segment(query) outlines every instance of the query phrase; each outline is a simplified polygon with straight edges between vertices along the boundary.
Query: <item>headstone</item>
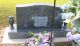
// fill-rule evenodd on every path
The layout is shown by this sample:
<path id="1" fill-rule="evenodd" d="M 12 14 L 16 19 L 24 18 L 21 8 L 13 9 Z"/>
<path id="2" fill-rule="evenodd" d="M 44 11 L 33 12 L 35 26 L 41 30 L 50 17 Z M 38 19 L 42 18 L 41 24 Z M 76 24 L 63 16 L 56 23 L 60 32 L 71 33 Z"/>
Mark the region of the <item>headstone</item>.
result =
<path id="1" fill-rule="evenodd" d="M 52 28 L 52 20 L 55 21 L 53 20 L 53 12 L 54 12 L 54 9 L 53 6 L 48 6 L 48 5 L 34 5 L 34 6 L 25 6 L 25 7 L 19 7 L 18 6 L 16 7 L 16 15 L 17 15 L 17 29 L 22 29 L 23 30 L 23 29 L 49 29 Z M 60 9 L 56 11 L 59 11 L 60 13 L 61 9 L 59 7 L 56 7 L 56 9 Z M 60 16 L 56 13 L 55 15 L 57 16 Z M 59 27 L 58 25 L 57 27 Z M 58 18 L 59 19 L 59 17 Z M 55 16 L 54 16 L 55 17 Z M 61 26 L 61 25 L 60 25 Z M 61 27 L 60 27 L 61 28 Z M 19 31 L 19 30 L 18 31 Z"/>
<path id="2" fill-rule="evenodd" d="M 60 7 L 56 7 L 56 9 L 54 17 L 53 17 L 54 7 L 55 6 L 49 5 L 42 4 L 44 5 L 40 4 L 42 5 L 39 4 L 35 5 L 31 4 L 33 5 L 29 5 L 25 4 L 27 5 L 16 5 L 16 13 L 17 27 L 17 32 L 13 33 L 14 32 L 10 33 L 12 32 L 9 33 L 11 39 L 12 38 L 27 38 L 27 35 L 29 31 L 36 32 L 49 31 L 52 29 L 59 29 L 61 30 L 62 28 L 61 16 L 58 14 L 62 13 L 62 9 Z M 52 22 L 52 20 L 53 22 L 53 24 L 56 26 L 52 27 Z M 60 30 L 56 31 L 58 32 Z M 60 33 L 56 33 L 58 34 Z M 59 17 L 58 18 L 58 16 L 59 16 Z M 54 21 L 53 19 L 54 18 Z"/>

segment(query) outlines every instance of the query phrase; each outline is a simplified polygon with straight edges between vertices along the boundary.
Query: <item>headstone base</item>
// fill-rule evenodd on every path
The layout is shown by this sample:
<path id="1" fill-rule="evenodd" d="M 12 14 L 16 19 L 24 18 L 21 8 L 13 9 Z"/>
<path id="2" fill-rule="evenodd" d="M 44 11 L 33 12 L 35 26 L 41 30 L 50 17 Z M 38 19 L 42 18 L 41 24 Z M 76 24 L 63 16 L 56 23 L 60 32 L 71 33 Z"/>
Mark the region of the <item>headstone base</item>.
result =
<path id="1" fill-rule="evenodd" d="M 9 38 L 12 39 L 23 39 L 33 36 L 29 34 L 27 30 L 26 32 L 8 32 Z M 54 33 L 54 37 L 66 37 L 66 35 L 67 31 L 64 31 L 59 29 L 57 30 L 56 30 L 52 33 Z M 33 31 L 36 32 L 40 32 L 38 31 Z"/>
<path id="2" fill-rule="evenodd" d="M 7 32 L 10 39 L 23 39 L 33 36 L 28 33 L 29 31 L 36 32 L 37 32 L 50 31 L 52 30 L 50 29 L 29 29 L 25 30 L 27 29 L 19 30 L 19 32 L 17 31 L 17 27 L 15 23 L 14 26 L 15 27 L 12 31 L 9 27 L 8 30 L 8 32 Z M 54 37 L 66 37 L 66 34 L 68 32 L 61 29 L 56 29 L 54 30 L 53 28 Z"/>
<path id="3" fill-rule="evenodd" d="M 21 44 L 21 43 L 25 43 L 25 42 L 27 38 L 25 39 L 22 38 L 22 35 L 21 38 L 19 37 L 21 34 L 20 35 L 16 33 L 16 29 L 15 29 L 15 32 L 14 31 L 10 32 L 10 28 L 8 27 L 4 30 L 5 32 L 4 32 L 4 36 L 2 42 L 3 44 L 17 44 L 18 43 L 19 44 L 20 43 Z M 53 41 L 55 46 L 57 46 L 58 43 L 59 41 L 60 43 L 63 42 L 64 43 L 64 42 L 69 42 L 67 41 L 66 37 L 54 37 Z M 9 33 L 12 33 L 12 34 L 9 34 Z M 19 40 L 18 38 L 20 38 Z M 14 36 L 16 36 L 14 37 Z M 17 37 L 18 36 L 18 38 Z M 11 37 L 13 37 L 11 38 Z M 14 33 L 14 34 L 13 33 Z M 16 34 L 15 33 L 16 33 Z M 13 35 L 12 35 L 13 34 Z M 11 35 L 11 36 L 10 35 Z M 19 35 L 19 36 L 18 35 Z M 61 44 L 62 45 L 62 44 Z"/>

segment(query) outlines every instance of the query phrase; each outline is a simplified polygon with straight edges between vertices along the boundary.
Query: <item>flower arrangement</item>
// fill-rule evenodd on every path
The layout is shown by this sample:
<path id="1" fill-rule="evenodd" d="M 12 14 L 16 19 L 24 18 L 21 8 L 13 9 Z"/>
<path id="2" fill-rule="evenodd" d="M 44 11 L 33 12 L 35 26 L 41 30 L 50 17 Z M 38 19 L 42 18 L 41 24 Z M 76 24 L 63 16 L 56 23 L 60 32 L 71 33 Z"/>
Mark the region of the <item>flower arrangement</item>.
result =
<path id="1" fill-rule="evenodd" d="M 43 31 L 45 32 L 41 33 L 43 32 L 36 33 L 30 32 L 34 35 L 31 37 L 26 39 L 25 44 L 27 46 L 49 46 L 50 40 L 50 32 Z"/>

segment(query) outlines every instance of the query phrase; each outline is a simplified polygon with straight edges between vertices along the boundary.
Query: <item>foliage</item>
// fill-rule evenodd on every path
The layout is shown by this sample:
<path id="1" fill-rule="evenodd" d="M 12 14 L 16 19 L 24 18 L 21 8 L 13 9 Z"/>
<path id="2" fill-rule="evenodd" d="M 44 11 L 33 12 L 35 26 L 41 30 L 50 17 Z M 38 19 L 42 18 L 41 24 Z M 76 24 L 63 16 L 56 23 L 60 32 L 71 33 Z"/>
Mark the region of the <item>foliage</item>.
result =
<path id="1" fill-rule="evenodd" d="M 28 36 L 26 37 L 30 37 L 34 36 L 34 32 L 30 31 L 26 32 L 28 33 Z"/>
<path id="2" fill-rule="evenodd" d="M 78 46 L 80 46 L 80 19 L 77 19 L 73 21 L 74 26 L 76 28 L 75 34 L 73 34 L 72 36 L 71 35 L 69 35 L 70 37 L 67 37 L 70 38 L 70 40 L 73 40 L 76 41 L 78 43 Z M 73 12 L 73 13 L 76 13 L 76 16 L 78 16 L 79 15 L 80 16 L 80 7 L 78 7 L 80 5 L 80 0 L 74 0 L 72 1 L 72 4 L 70 4 L 70 8 L 67 9 L 66 8 L 67 12 Z M 68 24 L 69 28 L 72 28 L 73 27 L 71 23 Z M 71 26 L 69 26 L 70 24 Z M 77 39 L 75 40 L 75 39 Z M 79 13 L 79 14 L 78 14 Z M 75 18 L 75 17 L 74 17 Z M 77 40 L 77 41 L 76 40 Z"/>
<path id="3" fill-rule="evenodd" d="M 73 0 L 72 3 L 73 5 L 77 6 L 77 4 L 80 4 L 80 0 Z"/>
<path id="4" fill-rule="evenodd" d="M 69 29 L 73 29 L 74 25 L 72 22 L 69 22 L 67 25 L 67 26 Z"/>
<path id="5" fill-rule="evenodd" d="M 77 13 L 80 13 L 80 8 L 77 6 L 80 4 L 80 0 L 71 0 L 71 4 L 68 4 L 71 6 L 69 8 L 65 9 L 65 12 L 71 12 L 75 14 L 76 16 L 79 15 L 80 15 L 80 14 Z M 76 22 L 79 26 L 80 24 L 80 20 L 79 22 L 80 18 L 79 20 L 78 18 Z M 72 19 L 75 18 L 74 16 Z M 77 22 L 78 22 L 79 23 L 77 23 Z M 75 25 L 75 24 L 74 23 L 74 25 Z"/>
<path id="6" fill-rule="evenodd" d="M 71 8 L 65 9 L 65 12 L 69 12 L 76 13 L 76 9 L 73 7 L 69 7 Z"/>
<path id="7" fill-rule="evenodd" d="M 38 32 L 40 33 L 34 33 L 30 31 L 28 32 L 35 35 L 31 36 L 33 37 L 27 38 L 27 39 L 25 44 L 29 43 L 27 44 L 32 46 L 35 45 L 33 46 L 39 45 L 43 46 L 43 44 L 47 44 L 46 43 L 49 45 L 45 45 L 46 46 L 50 45 L 47 43 L 47 42 L 51 41 L 49 39 L 49 35 L 50 35 L 48 31 L 47 34 L 48 35 L 43 35 L 47 33 L 46 32 L 44 33 Z"/>

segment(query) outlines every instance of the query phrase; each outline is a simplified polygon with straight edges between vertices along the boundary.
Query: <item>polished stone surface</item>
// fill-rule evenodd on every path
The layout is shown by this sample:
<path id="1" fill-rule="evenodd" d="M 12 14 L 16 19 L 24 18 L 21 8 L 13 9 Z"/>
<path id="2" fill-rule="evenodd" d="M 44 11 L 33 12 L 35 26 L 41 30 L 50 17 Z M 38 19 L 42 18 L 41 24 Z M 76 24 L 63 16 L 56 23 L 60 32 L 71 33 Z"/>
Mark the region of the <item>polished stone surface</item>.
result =
<path id="1" fill-rule="evenodd" d="M 53 18 L 54 6 L 44 5 L 35 5 L 31 6 L 19 7 L 16 7 L 16 11 L 17 23 L 17 29 L 20 29 L 21 30 L 22 28 L 22 30 L 27 29 L 52 29 L 52 19 L 54 22 L 53 22 L 55 26 L 53 28 L 60 29 L 62 28 L 61 16 L 58 14 L 62 12 L 62 9 L 60 7 L 56 7 L 56 9 L 54 19 Z M 19 31 L 19 30 L 18 30 L 18 31 Z"/>
<path id="2" fill-rule="evenodd" d="M 30 6 L 24 5 L 26 6 L 23 5 L 19 7 L 17 4 L 16 9 L 16 20 L 17 20 L 16 33 L 15 31 L 14 33 L 15 29 L 10 31 L 9 33 L 8 33 L 11 39 L 16 39 L 27 38 L 27 36 L 29 36 L 28 32 L 30 31 L 34 32 L 38 32 L 49 31 L 55 31 L 53 32 L 55 37 L 65 37 L 66 36 L 65 33 L 67 33 L 63 30 L 61 30 L 62 28 L 62 19 L 60 13 L 62 13 L 62 9 L 60 7 L 56 7 L 55 12 L 55 14 L 53 18 L 54 6 L 48 5 L 42 4 L 44 5 L 40 4 L 42 5 L 33 5 L 33 4 Z M 55 29 L 59 29 L 58 30 L 54 30 Z M 53 20 L 53 25 L 52 23 Z M 50 29 L 54 29 L 52 30 Z"/>

